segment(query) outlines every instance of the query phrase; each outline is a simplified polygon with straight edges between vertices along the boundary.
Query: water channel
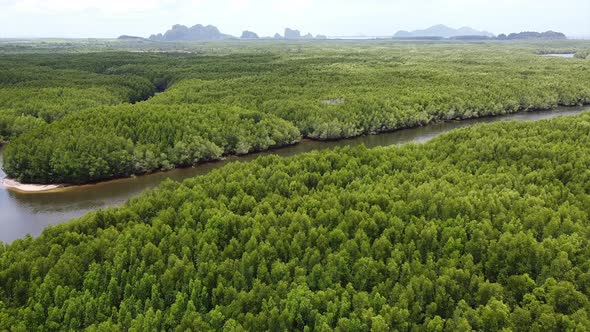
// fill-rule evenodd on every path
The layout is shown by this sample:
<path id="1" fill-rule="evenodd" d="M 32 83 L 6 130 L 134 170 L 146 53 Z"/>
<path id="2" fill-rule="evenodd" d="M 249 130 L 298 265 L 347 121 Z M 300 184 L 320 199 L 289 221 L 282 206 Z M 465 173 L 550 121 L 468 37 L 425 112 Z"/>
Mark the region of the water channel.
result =
<path id="1" fill-rule="evenodd" d="M 376 135 L 365 136 L 344 140 L 325 142 L 306 140 L 294 146 L 238 157 L 230 157 L 223 161 L 203 164 L 192 168 L 178 169 L 171 171 L 77 187 L 71 187 L 58 191 L 42 193 L 22 193 L 0 188 L 0 241 L 9 243 L 28 234 L 36 236 L 48 225 L 62 222 L 81 216 L 90 211 L 119 205 L 129 198 L 157 185 L 166 179 L 180 180 L 205 174 L 230 162 L 252 160 L 262 155 L 273 154 L 287 157 L 311 151 L 343 146 L 363 144 L 368 147 L 397 145 L 412 142 L 423 142 L 441 134 L 457 128 L 466 127 L 481 123 L 515 120 L 520 121 L 531 121 L 577 114 L 590 108 L 590 107 L 564 107 L 553 110 L 530 112 L 521 112 L 502 116 L 438 123 L 423 127 L 402 130 Z M 4 177 L 4 173 L 0 169 L 0 179 Z M 0 149 L 0 165 L 2 162 L 2 154 Z"/>

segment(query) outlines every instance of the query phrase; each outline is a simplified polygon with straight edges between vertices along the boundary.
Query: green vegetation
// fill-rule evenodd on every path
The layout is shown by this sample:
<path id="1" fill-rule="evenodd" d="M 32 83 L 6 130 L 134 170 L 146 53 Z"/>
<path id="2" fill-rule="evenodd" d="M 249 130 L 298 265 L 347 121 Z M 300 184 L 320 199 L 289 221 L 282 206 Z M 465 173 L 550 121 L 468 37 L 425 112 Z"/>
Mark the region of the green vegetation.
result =
<path id="1" fill-rule="evenodd" d="M 145 141 L 128 133 L 142 131 L 142 113 L 166 112 L 169 108 L 193 110 L 216 109 L 217 116 L 200 115 L 198 130 L 226 127 L 228 133 L 236 127 L 232 116 L 219 115 L 226 111 L 234 115 L 237 108 L 264 120 L 267 134 L 240 132 L 237 141 L 248 142 L 247 148 L 237 147 L 234 143 L 210 140 L 225 153 L 251 151 L 290 143 L 298 136 L 316 139 L 337 139 L 423 125 L 437 121 L 495 115 L 524 110 L 545 109 L 559 106 L 590 103 L 590 63 L 581 59 L 558 59 L 536 56 L 549 50 L 559 51 L 587 49 L 587 42 L 550 42 L 522 44 L 493 42 L 480 44 L 461 43 L 325 42 L 262 42 L 210 44 L 208 52 L 199 45 L 181 44 L 185 48 L 193 47 L 191 53 L 104 52 L 50 56 L 36 53 L 0 56 L 1 71 L 11 72 L 0 95 L 0 131 L 11 140 L 5 155 L 7 175 L 22 181 L 38 183 L 83 183 L 186 165 L 185 160 L 196 162 L 201 158 L 173 158 L 174 146 L 179 141 L 178 128 L 150 123 L 151 137 Z M 129 131 L 113 127 L 117 121 L 124 121 L 131 109 L 136 120 L 128 122 Z M 119 163 L 112 160 L 112 152 L 126 150 L 128 162 Z M 47 74 L 31 83 L 22 68 Z M 131 108 L 127 104 L 106 108 L 100 106 L 140 101 L 165 89 L 154 97 Z M 132 157 L 137 149 L 142 153 L 150 150 L 156 161 L 145 161 L 146 157 Z M 191 136 L 202 138 L 210 134 L 192 131 Z M 271 128 L 285 127 L 281 133 L 271 133 Z M 215 158 L 216 154 L 206 153 L 203 159 Z M 76 128 L 81 121 L 85 123 L 83 130 Z M 111 125 L 102 126 L 108 116 Z M 92 151 L 84 156 L 77 152 Z M 207 150 L 207 144 L 196 149 Z M 106 136 L 114 142 L 104 142 Z M 149 148 L 138 147 L 148 143 Z"/>
<path id="2" fill-rule="evenodd" d="M 141 104 L 103 108 L 78 113 L 52 126 L 44 126 L 33 132 L 25 134 L 7 147 L 3 167 L 9 175 L 21 170 L 27 170 L 18 175 L 18 181 L 48 183 L 52 181 L 78 183 L 140 174 L 161 169 L 165 170 L 178 166 L 189 166 L 205 161 L 218 159 L 224 154 L 243 154 L 294 143 L 299 139 L 299 132 L 292 124 L 269 114 L 247 111 L 234 107 L 212 107 L 185 106 L 179 107 Z"/>
<path id="3" fill-rule="evenodd" d="M 21 55 L 0 57 L 0 139 L 11 139 L 23 133 L 38 127 L 45 123 L 50 123 L 62 118 L 68 114 L 102 105 L 112 105 L 128 102 L 136 102 L 147 98 L 155 93 L 156 87 L 147 79 L 134 75 L 107 75 L 79 69 L 68 69 L 68 64 L 61 65 L 65 68 L 50 68 L 44 61 L 66 61 L 63 57 L 57 56 L 52 59 L 45 56 L 33 56 Z"/>
<path id="4" fill-rule="evenodd" d="M 123 207 L 92 213 L 80 219 L 46 229 L 39 238 L 18 240 L 0 248 L 0 330 L 75 330 L 87 328 L 91 331 L 135 330 L 305 330 L 378 331 L 401 330 L 462 331 L 470 330 L 557 331 L 590 329 L 590 172 L 590 113 L 531 123 L 500 123 L 459 130 L 425 143 L 392 148 L 348 148 L 307 154 L 292 158 L 264 157 L 250 163 L 234 163 L 212 173 L 180 183 L 169 182 L 126 203 Z"/>

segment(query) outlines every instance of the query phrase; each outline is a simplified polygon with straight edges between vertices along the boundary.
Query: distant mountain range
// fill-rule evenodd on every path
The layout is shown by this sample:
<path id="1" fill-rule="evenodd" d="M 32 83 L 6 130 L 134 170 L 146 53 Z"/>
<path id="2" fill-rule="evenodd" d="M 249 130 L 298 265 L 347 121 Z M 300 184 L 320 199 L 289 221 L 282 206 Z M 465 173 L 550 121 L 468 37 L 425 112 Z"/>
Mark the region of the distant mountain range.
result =
<path id="1" fill-rule="evenodd" d="M 188 41 L 211 40 L 217 40 L 234 38 L 233 36 L 221 33 L 217 27 L 210 25 L 205 26 L 198 24 L 189 28 L 189 27 L 177 24 L 163 34 L 154 34 L 149 37 L 150 40 L 161 41 Z"/>
<path id="2" fill-rule="evenodd" d="M 512 33 L 507 35 L 503 34 L 496 37 L 492 33 L 485 31 L 479 31 L 469 27 L 464 27 L 457 29 L 451 28 L 445 25 L 439 24 L 426 29 L 410 31 L 398 31 L 392 38 L 397 39 L 436 40 L 448 39 L 455 40 L 489 40 L 493 39 L 500 40 L 537 39 L 567 39 L 563 33 L 551 31 L 543 32 L 528 32 Z M 247 30 L 243 32 L 240 38 L 227 34 L 222 33 L 218 28 L 212 25 L 205 26 L 200 24 L 189 27 L 177 24 L 164 33 L 155 34 L 150 36 L 148 40 L 157 41 L 205 41 L 235 39 L 243 39 L 247 40 L 264 39 L 300 40 L 327 39 L 327 37 L 323 35 L 314 36 L 311 34 L 302 35 L 300 31 L 295 29 L 286 28 L 283 35 L 277 33 L 272 37 L 260 37 L 257 33 Z M 119 37 L 120 40 L 133 41 L 142 41 L 147 40 L 140 37 L 125 35 Z"/>
<path id="3" fill-rule="evenodd" d="M 480 31 L 473 29 L 469 27 L 462 27 L 458 29 L 451 28 L 445 25 L 439 24 L 422 30 L 406 31 L 399 31 L 395 33 L 394 38 L 404 38 L 427 37 L 433 37 L 448 38 L 462 36 L 474 36 L 495 37 L 492 33 L 485 31 Z"/>
<path id="4" fill-rule="evenodd" d="M 155 34 L 150 36 L 148 40 L 159 41 L 205 41 L 231 39 L 238 39 L 238 38 L 228 34 L 221 33 L 218 28 L 212 25 L 205 26 L 198 24 L 189 28 L 189 27 L 182 25 L 175 25 L 169 30 L 164 33 Z M 267 38 L 295 40 L 304 39 L 327 39 L 322 34 L 315 37 L 311 34 L 301 35 L 301 31 L 287 28 L 283 37 L 278 33 L 271 37 L 264 37 Z M 254 32 L 245 30 L 239 39 L 260 39 L 259 35 Z M 135 40 L 139 37 L 127 36 L 124 35 L 118 38 L 122 40 Z"/>
<path id="5" fill-rule="evenodd" d="M 259 35 L 254 32 L 250 31 L 245 30 L 247 31 L 243 31 L 241 38 L 242 39 L 259 39 Z"/>
<path id="6" fill-rule="evenodd" d="M 515 33 L 511 33 L 508 35 L 502 34 L 498 35 L 497 40 L 511 40 L 534 39 L 567 39 L 566 35 L 560 32 L 551 31 L 541 32 L 527 31 L 525 32 Z"/>

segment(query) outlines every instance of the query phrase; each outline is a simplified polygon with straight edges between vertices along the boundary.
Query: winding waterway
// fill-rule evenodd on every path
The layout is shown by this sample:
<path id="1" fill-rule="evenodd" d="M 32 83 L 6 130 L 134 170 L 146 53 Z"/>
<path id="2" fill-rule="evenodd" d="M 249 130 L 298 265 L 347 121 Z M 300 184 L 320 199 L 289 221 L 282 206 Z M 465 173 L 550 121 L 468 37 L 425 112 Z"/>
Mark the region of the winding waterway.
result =
<path id="1" fill-rule="evenodd" d="M 92 211 L 122 204 L 127 199 L 145 190 L 156 186 L 166 179 L 179 180 L 205 174 L 230 162 L 252 160 L 262 155 L 274 154 L 282 156 L 291 156 L 311 151 L 343 146 L 351 146 L 363 144 L 368 147 L 396 145 L 412 142 L 423 142 L 453 129 L 471 126 L 475 124 L 510 120 L 531 121 L 577 114 L 590 108 L 590 107 L 568 107 L 549 111 L 523 112 L 507 115 L 459 121 L 439 123 L 423 127 L 402 130 L 377 135 L 365 136 L 345 140 L 326 142 L 306 140 L 296 145 L 280 149 L 238 157 L 230 157 L 223 161 L 203 164 L 192 168 L 172 170 L 172 171 L 78 187 L 73 187 L 54 192 L 25 194 L 0 188 L 0 241 L 9 243 L 28 234 L 36 236 L 48 225 L 60 223 Z M 0 179 L 4 177 L 4 173 L 0 169 Z M 0 163 L 2 163 L 2 155 L 0 149 Z"/>

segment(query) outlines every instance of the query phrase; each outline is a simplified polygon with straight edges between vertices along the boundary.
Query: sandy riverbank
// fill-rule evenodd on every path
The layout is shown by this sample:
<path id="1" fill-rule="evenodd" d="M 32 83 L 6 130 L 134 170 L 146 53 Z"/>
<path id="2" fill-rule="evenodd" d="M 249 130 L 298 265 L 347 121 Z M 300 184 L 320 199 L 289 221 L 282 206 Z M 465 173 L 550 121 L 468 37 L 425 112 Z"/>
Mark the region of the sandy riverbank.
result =
<path id="1" fill-rule="evenodd" d="M 12 190 L 29 193 L 44 192 L 50 191 L 65 187 L 65 185 L 61 184 L 46 185 L 28 184 L 24 184 L 14 180 L 7 178 L 3 178 L 0 183 L 1 186 L 7 189 Z"/>
<path id="2" fill-rule="evenodd" d="M 231 155 L 225 156 L 222 160 L 236 161 L 248 156 L 255 156 L 267 153 L 271 153 L 275 150 L 280 151 L 284 147 L 295 147 L 302 145 L 299 143 L 314 142 L 319 142 L 327 144 L 342 141 L 344 145 L 349 145 L 352 140 L 359 139 L 363 137 L 378 136 L 384 134 L 398 132 L 403 132 L 407 130 L 422 128 L 427 128 L 436 124 L 449 123 L 462 123 L 468 121 L 484 122 L 485 123 L 494 121 L 484 121 L 487 119 L 492 119 L 505 120 L 507 117 L 524 116 L 522 121 L 526 121 L 529 116 L 534 120 L 544 119 L 562 115 L 561 112 L 567 113 L 571 116 L 571 112 L 578 113 L 590 110 L 587 106 L 572 107 L 569 111 L 566 106 L 559 106 L 561 107 L 549 110 L 523 110 L 504 114 L 475 117 L 453 120 L 448 120 L 434 121 L 425 126 L 391 129 L 368 135 L 361 135 L 349 138 L 323 139 L 304 138 L 297 142 L 283 146 L 278 146 L 260 151 L 255 151 L 242 155 Z M 74 185 L 70 184 L 52 184 L 48 185 L 28 184 L 24 184 L 9 178 L 0 179 L 0 186 L 9 190 L 25 193 L 41 193 L 63 191 L 80 188 L 88 186 L 107 185 L 135 178 L 143 178 L 166 173 L 170 171 L 157 171 L 137 176 L 123 177 L 90 183 Z M 187 168 L 193 168 L 220 161 L 218 160 L 201 163 Z M 553 114 L 549 116 L 538 116 L 541 112 Z M 298 154 L 315 150 L 316 149 L 307 150 L 303 149 Z M 424 139 L 418 140 L 412 139 L 408 141 L 423 142 Z M 0 178 L 4 175 L 0 168 Z M 396 145 L 399 143 L 390 143 L 386 145 Z M 0 153 L 0 166 L 2 161 L 2 156 Z M 434 137 L 426 135 L 426 139 Z M 183 168 L 177 168 L 173 170 L 180 170 Z"/>

